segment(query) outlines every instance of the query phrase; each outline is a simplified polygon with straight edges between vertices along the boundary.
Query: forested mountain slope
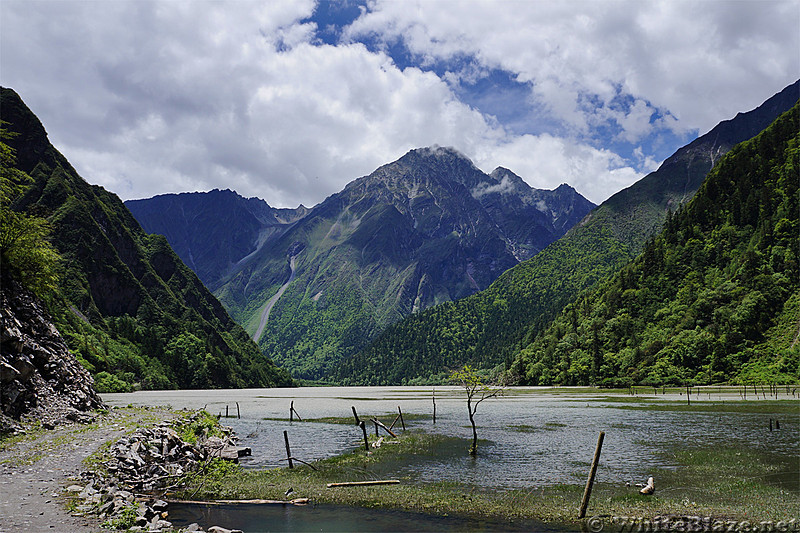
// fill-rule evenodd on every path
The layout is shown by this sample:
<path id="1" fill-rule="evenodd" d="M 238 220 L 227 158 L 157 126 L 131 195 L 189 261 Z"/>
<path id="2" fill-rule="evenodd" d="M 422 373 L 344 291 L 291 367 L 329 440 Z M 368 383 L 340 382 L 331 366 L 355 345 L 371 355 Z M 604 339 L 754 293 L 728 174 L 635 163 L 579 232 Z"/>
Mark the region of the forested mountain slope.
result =
<path id="1" fill-rule="evenodd" d="M 641 255 L 600 287 L 567 306 L 548 329 L 522 350 L 512 365 L 511 374 L 524 384 L 599 384 L 604 385 L 705 383 L 754 379 L 773 382 L 796 382 L 800 375 L 800 346 L 796 343 L 800 329 L 800 197 L 800 103 L 756 137 L 738 145 L 716 164 L 691 202 L 668 219 L 662 232 L 647 242 Z"/>
<path id="2" fill-rule="evenodd" d="M 800 80 L 769 99 L 756 109 L 723 122 L 670 157 L 658 169 L 627 189 L 615 194 L 576 225 L 562 238 L 531 259 L 521 263 L 498 278 L 488 289 L 468 298 L 429 309 L 391 326 L 369 346 L 337 367 L 334 378 L 348 384 L 389 384 L 440 379 L 447 375 L 447 370 L 468 363 L 477 367 L 488 368 L 503 363 L 509 365 L 521 347 L 530 343 L 553 319 L 559 311 L 580 293 L 613 274 L 637 255 L 648 238 L 661 228 L 669 213 L 691 198 L 714 163 L 735 144 L 751 138 L 796 103 L 800 94 Z"/>
<path id="3" fill-rule="evenodd" d="M 341 358 L 351 356 L 386 326 L 418 310 L 473 294 L 485 288 L 505 270 L 532 256 L 558 238 L 595 206 L 566 184 L 552 191 L 533 189 L 511 171 L 501 168 L 487 175 L 474 166 L 470 160 L 453 149 L 436 147 L 414 150 L 350 184 L 309 211 L 287 219 L 287 210 L 274 210 L 258 199 L 245 199 L 230 191 L 173 195 L 129 203 L 146 228 L 164 232 L 177 249 L 191 252 L 190 260 L 209 281 L 232 315 L 255 336 L 264 352 L 301 378 L 314 379 L 325 377 Z M 280 287 L 285 289 L 274 303 Z"/>
<path id="4" fill-rule="evenodd" d="M 0 94 L 2 119 L 13 136 L 6 142 L 15 152 L 17 169 L 32 176 L 33 182 L 12 207 L 15 211 L 35 213 L 47 219 L 52 227 L 52 241 L 62 259 L 60 282 L 50 306 L 58 328 L 80 360 L 95 376 L 99 388 L 109 390 L 128 390 L 135 385 L 145 388 L 273 386 L 292 384 L 289 376 L 264 356 L 191 270 L 180 261 L 162 236 L 146 234 L 117 196 L 100 187 L 87 184 L 59 152 L 50 144 L 43 126 L 12 89 L 3 88 Z"/>

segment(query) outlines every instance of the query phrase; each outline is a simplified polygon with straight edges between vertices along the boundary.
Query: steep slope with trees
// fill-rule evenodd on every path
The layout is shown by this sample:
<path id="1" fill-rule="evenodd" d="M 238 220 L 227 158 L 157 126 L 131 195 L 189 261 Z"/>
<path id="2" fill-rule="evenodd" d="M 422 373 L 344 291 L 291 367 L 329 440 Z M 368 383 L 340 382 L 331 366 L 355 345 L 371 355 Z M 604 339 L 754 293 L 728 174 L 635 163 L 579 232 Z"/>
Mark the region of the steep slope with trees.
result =
<path id="1" fill-rule="evenodd" d="M 351 183 L 307 213 L 271 208 L 262 200 L 242 198 L 231 191 L 170 195 L 128 203 L 145 228 L 162 232 L 211 287 L 237 320 L 256 338 L 264 352 L 302 378 L 316 379 L 325 376 L 341 358 L 354 354 L 386 326 L 418 310 L 463 297 L 485 288 L 506 269 L 532 256 L 565 233 L 570 226 L 595 206 L 566 184 L 552 191 L 533 189 L 511 171 L 500 168 L 488 175 L 454 149 L 436 147 L 415 150 Z"/>
<path id="2" fill-rule="evenodd" d="M 668 215 L 692 197 L 710 169 L 734 144 L 751 138 L 797 102 L 800 92 L 800 80 L 769 99 L 756 109 L 723 122 L 667 159 L 658 170 L 610 198 L 571 229 L 566 235 L 539 254 L 503 274 L 485 291 L 451 304 L 434 307 L 389 327 L 373 343 L 337 368 L 334 378 L 348 384 L 385 384 L 444 379 L 448 370 L 468 363 L 477 368 L 488 368 L 500 364 L 510 365 L 519 349 L 528 344 L 551 322 L 558 312 L 581 292 L 613 274 L 637 255 L 648 238 L 661 228 Z"/>
<path id="3" fill-rule="evenodd" d="M 800 316 L 797 305 L 800 293 L 800 103 L 756 137 L 736 146 L 714 167 L 692 201 L 668 219 L 662 232 L 647 242 L 641 255 L 600 287 L 567 306 L 548 329 L 522 350 L 512 366 L 511 373 L 523 384 L 578 384 L 625 385 L 634 383 L 669 384 L 722 382 L 731 379 L 795 383 L 800 377 L 800 348 L 796 341 L 800 328 Z"/>
<path id="4" fill-rule="evenodd" d="M 145 234 L 118 197 L 83 180 L 64 157 L 50 143 L 40 122 L 13 90 L 2 88 L 2 119 L 13 136 L 7 143 L 17 156 L 13 169 L 30 175 L 33 180 L 11 207 L 15 213 L 30 213 L 46 219 L 52 227 L 52 244 L 62 258 L 57 292 L 50 296 L 50 309 L 70 348 L 94 375 L 100 390 L 129 390 L 136 385 L 145 388 L 272 386 L 292 384 L 290 377 L 263 355 L 194 274 L 178 258 L 162 236 Z"/>

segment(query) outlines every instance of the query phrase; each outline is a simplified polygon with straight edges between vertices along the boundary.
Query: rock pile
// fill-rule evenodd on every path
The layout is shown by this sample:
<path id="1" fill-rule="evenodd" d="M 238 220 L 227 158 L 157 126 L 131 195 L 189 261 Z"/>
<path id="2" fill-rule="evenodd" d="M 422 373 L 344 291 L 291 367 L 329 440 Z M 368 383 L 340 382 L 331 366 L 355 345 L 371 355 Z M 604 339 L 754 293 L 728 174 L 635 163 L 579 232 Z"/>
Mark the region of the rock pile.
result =
<path id="1" fill-rule="evenodd" d="M 195 422 L 200 415 L 196 413 L 177 421 L 163 422 L 154 427 L 137 429 L 134 433 L 118 440 L 109 450 L 105 458 L 94 471 L 82 473 L 85 484 L 71 486 L 66 489 L 71 496 L 82 501 L 77 507 L 78 512 L 85 514 L 97 514 L 108 524 L 123 524 L 132 531 L 173 531 L 173 526 L 167 519 L 168 502 L 145 494 L 162 493 L 182 487 L 186 474 L 202 471 L 212 459 L 230 454 L 230 450 L 242 450 L 234 445 L 236 438 L 230 428 L 221 428 L 224 437 L 209 437 L 206 432 L 198 437 L 198 444 L 193 444 L 183 440 L 175 428 Z M 202 531 L 196 523 L 179 531 Z M 228 531 L 216 526 L 208 531 Z"/>
<path id="2" fill-rule="evenodd" d="M 88 411 L 104 406 L 94 390 L 92 378 L 69 351 L 67 346 L 37 298 L 15 281 L 4 276 L 0 285 L 0 415 L 0 431 L 13 431 L 22 429 L 17 422 L 24 416 L 40 420 L 47 429 L 66 422 L 85 422 L 93 418 Z"/>
<path id="3" fill-rule="evenodd" d="M 168 504 L 162 500 L 136 501 L 134 493 L 111 486 L 96 485 L 96 482 L 89 482 L 86 486 L 74 485 L 67 487 L 66 491 L 72 496 L 80 499 L 84 502 L 75 508 L 80 514 L 97 514 L 106 521 L 106 525 L 114 527 L 125 522 L 125 529 L 132 523 L 130 530 L 137 531 L 173 531 L 172 523 L 166 520 Z M 199 527 L 195 527 L 186 531 L 199 531 Z"/>
<path id="4" fill-rule="evenodd" d="M 168 489 L 186 473 L 197 470 L 200 463 L 210 458 L 206 448 L 183 441 L 169 423 L 165 422 L 153 428 L 138 429 L 135 433 L 116 442 L 109 452 L 111 456 L 102 466 L 123 486 L 138 492 L 149 492 Z"/>

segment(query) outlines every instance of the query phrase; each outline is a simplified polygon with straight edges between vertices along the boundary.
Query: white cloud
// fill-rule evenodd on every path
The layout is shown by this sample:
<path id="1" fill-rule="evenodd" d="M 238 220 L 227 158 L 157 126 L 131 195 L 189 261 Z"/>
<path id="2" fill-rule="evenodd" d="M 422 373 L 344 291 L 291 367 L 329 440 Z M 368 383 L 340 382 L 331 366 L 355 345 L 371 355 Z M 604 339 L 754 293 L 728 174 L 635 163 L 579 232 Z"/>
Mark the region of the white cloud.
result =
<path id="1" fill-rule="evenodd" d="M 585 132 L 593 117 L 580 104 L 581 95 L 592 95 L 607 105 L 616 94 L 616 88 L 678 116 L 681 130 L 708 130 L 722 119 L 756 106 L 773 93 L 796 80 L 800 69 L 800 6 L 795 0 L 731 1 L 699 2 L 688 0 L 589 2 L 527 2 L 501 3 L 490 1 L 439 2 L 419 0 L 414 3 L 376 0 L 370 4 L 370 12 L 353 23 L 346 33 L 352 40 L 367 35 L 378 35 L 387 40 L 402 39 L 412 52 L 428 57 L 447 59 L 463 54 L 474 56 L 485 65 L 513 72 L 520 81 L 533 83 L 533 97 L 577 131 Z M 625 130 L 635 139 L 636 131 Z"/>
<path id="2" fill-rule="evenodd" d="M 3 0 L 0 4 L 0 83 L 16 89 L 45 125 L 53 141 L 87 180 L 103 185 L 126 199 L 163 193 L 230 187 L 247 196 L 259 196 L 276 206 L 313 205 L 358 177 L 416 147 L 437 144 L 456 147 L 487 172 L 500 165 L 510 168 L 537 187 L 552 188 L 565 181 L 597 203 L 641 176 L 630 165 L 650 170 L 656 162 L 642 151 L 632 164 L 607 149 L 589 146 L 575 139 L 607 120 L 621 125 L 620 139 L 637 144 L 655 127 L 681 132 L 694 128 L 708 129 L 721 119 L 751 108 L 798 76 L 797 4 L 793 2 L 438 2 L 376 2 L 344 33 L 345 41 L 337 46 L 318 45 L 313 23 L 301 22 L 314 12 L 314 2 L 291 0 L 217 2 L 141 1 L 88 2 L 80 1 Z M 530 100 L 562 121 L 574 139 L 545 135 L 512 135 L 503 125 L 458 100 L 458 85 L 477 81 L 494 67 L 504 69 L 519 81 L 531 84 Z M 421 58 L 418 68 L 399 69 L 386 53 L 372 51 L 357 40 L 364 35 L 376 35 L 386 49 L 400 40 Z M 423 68 L 440 59 L 468 58 L 441 77 Z M 615 99 L 623 94 L 634 103 L 620 108 Z"/>
<path id="3" fill-rule="evenodd" d="M 499 183 L 492 185 L 486 182 L 483 182 L 471 190 L 471 194 L 474 198 L 478 199 L 488 194 L 492 194 L 496 193 L 501 194 L 509 194 L 513 193 L 515 189 L 514 184 L 511 180 L 508 175 L 504 175 Z"/>
<path id="4" fill-rule="evenodd" d="M 630 167 L 617 155 L 607 150 L 602 150 L 548 135 L 524 135 L 509 140 L 476 157 L 476 164 L 484 170 L 505 166 L 527 181 L 532 187 L 550 189 L 567 182 L 588 199 L 599 204 L 610 195 L 608 191 L 616 191 L 629 186 L 643 175 Z"/>

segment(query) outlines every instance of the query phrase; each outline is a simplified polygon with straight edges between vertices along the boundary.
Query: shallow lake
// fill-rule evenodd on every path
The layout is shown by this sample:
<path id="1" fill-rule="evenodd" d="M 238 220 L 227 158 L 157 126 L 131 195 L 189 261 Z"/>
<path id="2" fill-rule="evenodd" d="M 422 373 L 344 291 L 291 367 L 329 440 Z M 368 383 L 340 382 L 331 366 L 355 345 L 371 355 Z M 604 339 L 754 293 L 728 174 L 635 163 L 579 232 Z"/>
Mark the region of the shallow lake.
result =
<path id="1" fill-rule="evenodd" d="M 777 475 L 773 481 L 788 490 L 798 491 L 797 459 L 800 454 L 800 409 L 791 414 L 780 415 L 781 430 L 770 431 L 769 413 L 677 411 L 629 408 L 642 405 L 628 396 L 544 388 L 513 388 L 505 390 L 503 396 L 483 401 L 476 412 L 480 450 L 476 460 L 467 454 L 471 436 L 463 390 L 455 387 L 435 387 L 436 424 L 432 420 L 434 388 L 430 387 L 311 387 L 307 388 L 181 391 L 144 391 L 127 394 L 105 394 L 102 398 L 111 405 L 162 405 L 192 409 L 205 408 L 214 415 L 228 411 L 232 418 L 222 419 L 240 436 L 240 445 L 252 447 L 253 455 L 241 461 L 244 467 L 267 468 L 286 466 L 283 430 L 288 432 L 293 456 L 308 462 L 356 449 L 363 444 L 361 430 L 352 423 L 352 406 L 364 420 L 376 415 L 388 426 L 402 408 L 407 428 L 418 428 L 455 437 L 432 456 L 424 456 L 409 464 L 389 465 L 391 476 L 419 482 L 449 480 L 498 489 L 540 487 L 546 484 L 584 483 L 599 431 L 606 433 L 596 481 L 618 483 L 645 481 L 655 467 L 670 468 L 668 451 L 677 447 L 737 446 L 755 450 L 783 466 L 785 475 Z M 715 394 L 712 389 L 692 401 L 693 405 L 702 405 L 701 400 L 741 401 L 735 393 Z M 639 398 L 661 401 L 685 402 L 685 397 L 642 394 Z M 311 422 L 307 420 L 328 417 L 350 418 L 351 424 Z M 303 420 L 288 421 L 290 402 Z"/>

